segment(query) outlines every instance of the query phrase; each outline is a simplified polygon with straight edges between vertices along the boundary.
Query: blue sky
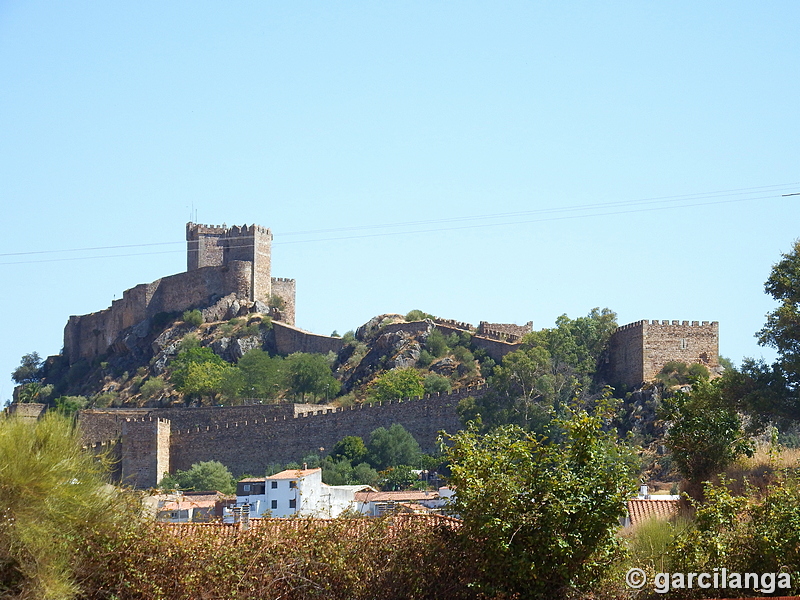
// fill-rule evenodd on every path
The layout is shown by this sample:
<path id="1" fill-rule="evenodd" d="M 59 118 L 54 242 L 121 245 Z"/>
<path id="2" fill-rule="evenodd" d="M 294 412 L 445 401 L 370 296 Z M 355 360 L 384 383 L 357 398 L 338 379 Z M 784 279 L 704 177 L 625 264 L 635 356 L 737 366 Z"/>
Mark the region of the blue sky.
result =
<path id="1" fill-rule="evenodd" d="M 24 352 L 58 353 L 68 315 L 99 311 L 133 285 L 185 270 L 184 227 L 194 208 L 201 223 L 260 223 L 274 231 L 273 276 L 297 278 L 297 325 L 318 333 L 351 330 L 377 314 L 417 309 L 464 321 L 527 322 L 548 328 L 561 313 L 577 318 L 596 306 L 617 310 L 620 324 L 645 319 L 719 320 L 722 353 L 737 362 L 744 356 L 774 356 L 753 338 L 774 302 L 762 292 L 769 269 L 800 235 L 798 197 L 781 196 L 800 191 L 800 72 L 800 5 L 795 2 L 598 2 L 212 3 L 0 2 L 0 213 L 4 227 L 0 255 L 0 402 L 11 396 L 10 374 Z"/>

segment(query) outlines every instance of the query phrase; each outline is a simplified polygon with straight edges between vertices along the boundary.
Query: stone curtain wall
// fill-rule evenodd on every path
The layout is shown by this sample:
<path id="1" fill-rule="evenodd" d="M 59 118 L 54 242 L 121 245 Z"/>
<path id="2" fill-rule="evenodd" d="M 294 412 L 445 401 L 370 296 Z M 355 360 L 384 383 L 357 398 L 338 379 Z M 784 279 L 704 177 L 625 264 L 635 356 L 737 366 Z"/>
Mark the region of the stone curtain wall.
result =
<path id="1" fill-rule="evenodd" d="M 318 353 L 326 354 L 330 351 L 338 353 L 343 346 L 342 339 L 310 333 L 279 321 L 274 321 L 273 328 L 277 353 L 287 355 L 295 352 Z"/>
<path id="2" fill-rule="evenodd" d="M 233 260 L 226 268 L 216 267 L 205 267 L 163 278 L 148 284 L 141 284 L 124 292 L 122 299 L 115 300 L 110 308 L 83 316 L 71 316 L 65 328 L 64 337 L 64 351 L 71 364 L 81 358 L 93 358 L 106 352 L 121 332 L 161 312 L 180 312 L 187 309 L 209 306 L 217 298 L 233 293 L 247 299 L 250 295 L 252 271 L 251 263 Z"/>
<path id="3" fill-rule="evenodd" d="M 199 461 L 219 460 L 237 475 L 245 474 L 262 475 L 269 464 L 297 461 L 309 453 L 329 452 L 343 436 L 357 435 L 367 440 L 374 429 L 400 423 L 413 434 L 424 451 L 435 451 L 439 429 L 454 433 L 462 427 L 455 408 L 461 399 L 483 393 L 486 387 L 476 387 L 445 394 L 345 408 L 332 408 L 327 406 L 282 404 L 227 407 L 179 408 L 128 411 L 111 409 L 80 411 L 79 422 L 87 448 L 107 446 L 119 439 L 122 475 L 125 481 L 139 487 L 152 487 L 163 474 L 165 466 L 172 472 L 178 469 L 186 470 Z"/>
<path id="4" fill-rule="evenodd" d="M 174 427 L 171 436 L 171 468 L 185 470 L 198 461 L 218 460 L 229 467 L 237 476 L 246 473 L 261 476 L 270 464 L 298 461 L 306 454 L 329 452 L 340 439 L 348 435 L 357 435 L 368 441 L 369 435 L 374 429 L 400 423 L 416 438 L 424 452 L 435 451 L 439 429 L 453 433 L 462 427 L 456 411 L 457 404 L 463 398 L 480 393 L 483 388 L 475 388 L 446 394 L 427 396 L 423 398 L 336 409 L 325 408 L 303 414 L 295 418 L 290 417 L 229 422 L 225 424 L 179 430 Z"/>
<path id="5" fill-rule="evenodd" d="M 533 331 L 533 322 L 530 321 L 524 325 L 497 323 L 492 323 L 481 321 L 478 327 L 477 334 L 491 337 L 504 334 L 515 337 L 513 339 L 518 339 Z"/>
<path id="6" fill-rule="evenodd" d="M 296 283 L 294 279 L 278 278 L 271 278 L 271 286 L 272 294 L 284 300 L 285 306 L 281 313 L 282 321 L 290 325 L 294 325 L 296 310 L 295 306 L 296 300 Z"/>
<path id="7" fill-rule="evenodd" d="M 638 387 L 644 380 L 644 360 L 643 356 L 644 334 L 644 321 L 639 321 L 616 328 L 609 341 L 608 356 L 609 377 L 612 384 L 620 383 L 630 388 Z"/>

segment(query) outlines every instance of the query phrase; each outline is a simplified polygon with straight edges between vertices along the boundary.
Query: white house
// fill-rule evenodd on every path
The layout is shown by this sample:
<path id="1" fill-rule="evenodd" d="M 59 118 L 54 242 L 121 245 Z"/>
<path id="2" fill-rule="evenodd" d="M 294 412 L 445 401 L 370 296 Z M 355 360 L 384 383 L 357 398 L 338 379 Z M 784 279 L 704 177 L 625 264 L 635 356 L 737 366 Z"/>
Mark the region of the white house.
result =
<path id="1" fill-rule="evenodd" d="M 251 518 L 274 517 L 310 516 L 321 518 L 334 518 L 349 509 L 355 509 L 355 494 L 363 490 L 373 490 L 370 486 L 362 485 L 330 486 L 322 482 L 322 468 L 314 469 L 295 469 L 285 470 L 265 478 L 250 478 L 239 481 L 237 485 L 237 506 L 249 505 Z M 225 511 L 225 521 L 233 520 L 232 511 Z"/>
<path id="2" fill-rule="evenodd" d="M 355 496 L 357 509 L 360 513 L 370 516 L 379 516 L 396 511 L 405 512 L 412 512 L 439 511 L 449 505 L 453 494 L 451 490 L 443 487 L 436 491 L 421 491 L 413 490 L 382 492 L 370 491 L 360 491 Z"/>

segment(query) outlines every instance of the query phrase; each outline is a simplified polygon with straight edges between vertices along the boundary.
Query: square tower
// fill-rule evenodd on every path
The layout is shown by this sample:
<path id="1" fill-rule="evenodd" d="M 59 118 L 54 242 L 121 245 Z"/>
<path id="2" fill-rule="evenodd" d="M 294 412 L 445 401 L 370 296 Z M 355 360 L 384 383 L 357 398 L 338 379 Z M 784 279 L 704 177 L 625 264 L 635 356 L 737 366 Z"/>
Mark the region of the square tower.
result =
<path id="1" fill-rule="evenodd" d="M 233 261 L 250 262 L 252 271 L 252 284 L 248 299 L 252 301 L 259 300 L 268 304 L 271 293 L 271 247 L 272 235 L 270 230 L 255 224 L 231 227 L 190 223 L 186 227 L 187 251 L 187 272 L 205 267 L 228 267 Z"/>

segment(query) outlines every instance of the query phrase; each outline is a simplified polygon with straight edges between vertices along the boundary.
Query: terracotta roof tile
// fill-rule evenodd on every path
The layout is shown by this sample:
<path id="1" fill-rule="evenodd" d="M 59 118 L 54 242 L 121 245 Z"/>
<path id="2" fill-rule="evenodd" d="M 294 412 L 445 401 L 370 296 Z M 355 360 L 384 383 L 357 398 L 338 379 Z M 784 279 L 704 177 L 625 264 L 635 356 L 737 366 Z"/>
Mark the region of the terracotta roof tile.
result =
<path id="1" fill-rule="evenodd" d="M 639 524 L 651 519 L 655 519 L 666 520 L 677 515 L 679 510 L 680 500 L 670 499 L 661 499 L 651 498 L 649 499 L 639 498 L 628 500 L 627 504 L 630 521 L 632 526 Z"/>
<path id="2" fill-rule="evenodd" d="M 399 502 L 430 500 L 435 500 L 439 498 L 438 492 L 434 491 L 393 491 L 389 492 L 356 492 L 355 497 L 356 501 L 364 503 L 369 502 L 386 502 L 390 501 Z"/>
<path id="3" fill-rule="evenodd" d="M 320 467 L 315 469 L 293 469 L 285 470 L 267 477 L 266 480 L 279 479 L 299 479 L 314 473 L 322 471 Z"/>

